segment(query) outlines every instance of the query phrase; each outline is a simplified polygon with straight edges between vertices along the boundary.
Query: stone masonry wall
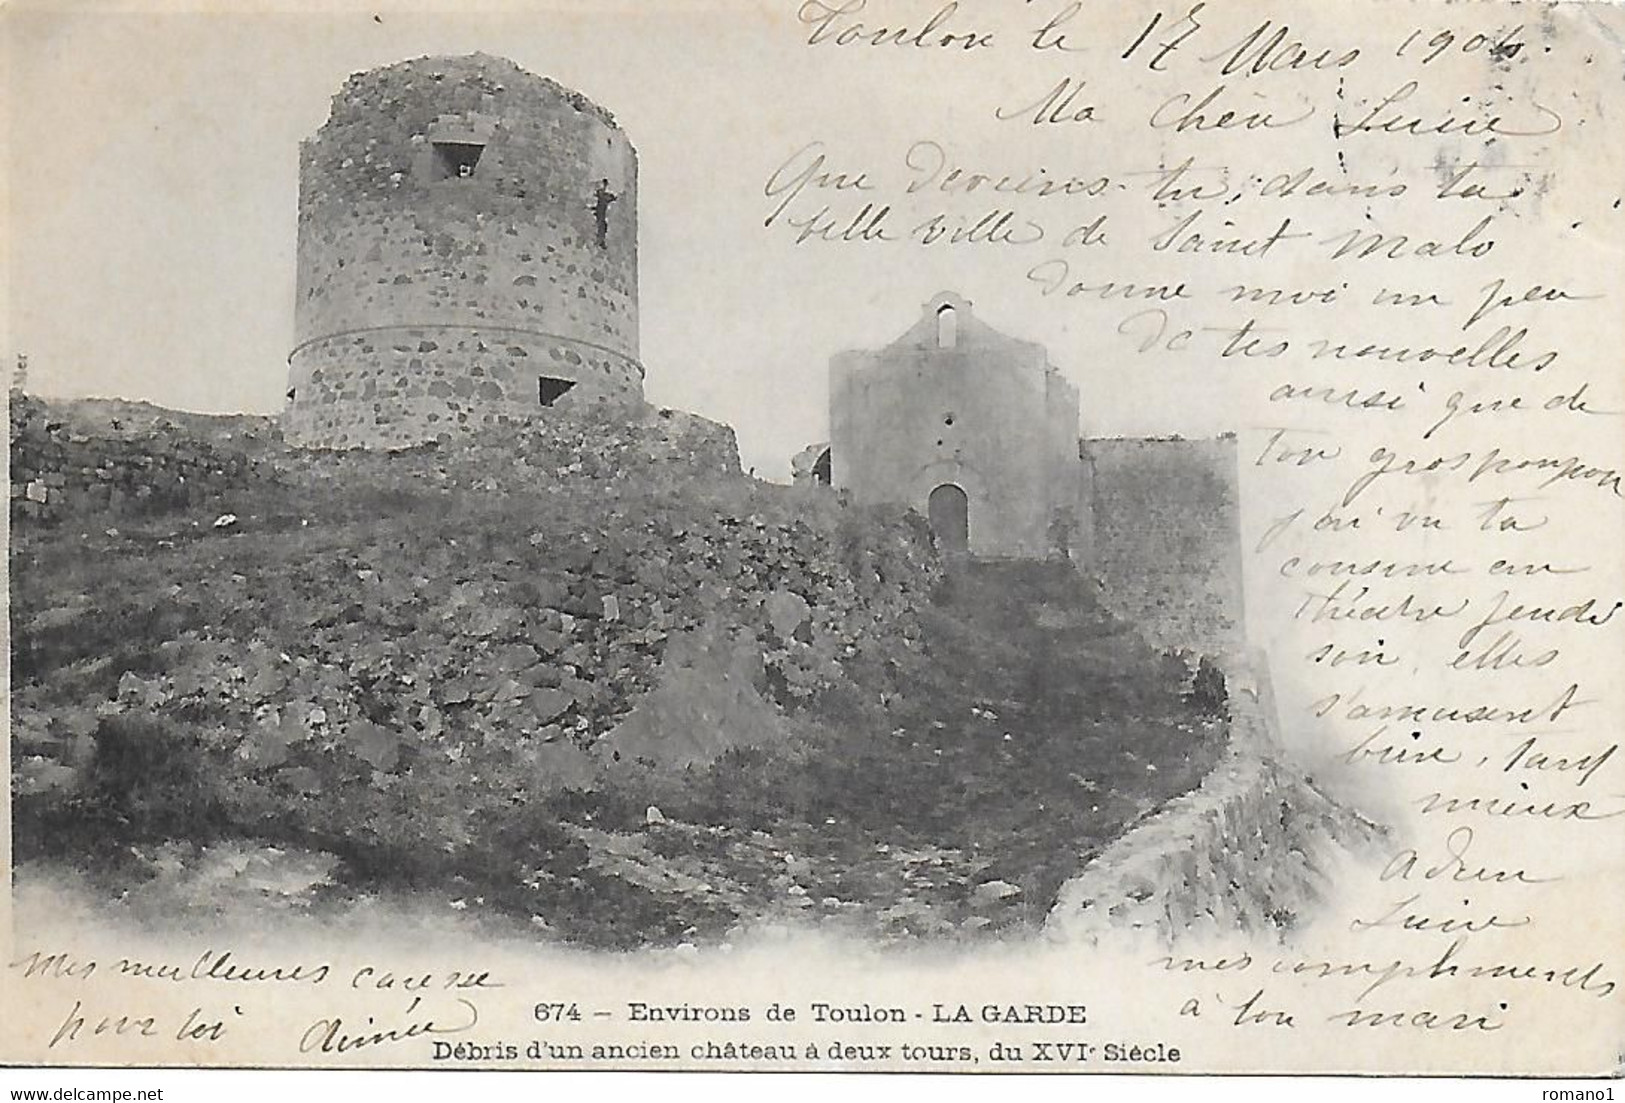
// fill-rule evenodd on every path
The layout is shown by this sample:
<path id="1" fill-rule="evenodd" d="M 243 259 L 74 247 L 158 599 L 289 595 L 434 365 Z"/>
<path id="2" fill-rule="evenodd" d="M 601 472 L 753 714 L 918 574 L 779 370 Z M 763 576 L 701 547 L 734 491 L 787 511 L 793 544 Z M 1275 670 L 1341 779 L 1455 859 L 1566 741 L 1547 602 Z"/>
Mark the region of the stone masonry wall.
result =
<path id="1" fill-rule="evenodd" d="M 1046 923 L 1046 936 L 1064 942 L 1097 942 L 1138 930 L 1166 946 L 1205 938 L 1284 933 L 1319 905 L 1332 887 L 1326 872 L 1337 849 L 1363 853 L 1384 837 L 1384 829 L 1315 785 L 1314 781 L 1283 756 L 1265 658 L 1254 653 L 1234 665 L 1230 699 L 1230 745 L 1224 758 L 1198 788 L 1170 803 L 1093 857 L 1081 872 L 1063 886 Z"/>
<path id="2" fill-rule="evenodd" d="M 1092 468 L 1092 544 L 1090 558 L 1102 585 L 1102 600 L 1113 612 L 1138 626 L 1153 645 L 1222 657 L 1233 654 L 1242 641 L 1242 591 L 1235 439 L 1227 437 L 1213 440 L 1094 439 L 1082 442 L 1087 464 Z"/>
<path id="3" fill-rule="evenodd" d="M 222 510 L 244 500 L 256 488 L 274 484 L 279 478 L 269 463 L 239 451 L 215 446 L 180 427 L 160 421 L 123 431 L 87 431 L 37 399 L 13 394 L 10 406 L 10 498 L 13 523 L 52 523 L 94 514 L 126 515 L 187 508 Z"/>
<path id="4" fill-rule="evenodd" d="M 576 384 L 558 403 L 578 410 L 588 402 L 633 407 L 641 390 L 641 371 L 636 362 L 582 342 L 487 327 L 415 326 L 355 333 L 317 340 L 303 347 L 291 360 L 290 383 L 295 392 L 317 397 L 292 403 L 283 420 L 290 443 L 338 448 L 363 446 L 406 447 L 455 431 L 528 421 L 542 408 L 539 387 L 541 379 L 569 379 Z"/>
<path id="5" fill-rule="evenodd" d="M 476 410 L 488 403 L 497 418 L 533 413 L 545 405 L 537 391 L 542 378 L 576 383 L 558 404 L 641 399 L 643 370 L 638 362 L 636 153 L 610 115 L 580 95 L 503 60 L 478 54 L 459 58 L 423 58 L 352 76 L 334 100 L 330 120 L 302 148 L 295 348 L 291 356 L 285 431 L 291 443 L 312 446 L 393 445 L 431 439 L 451 425 L 490 420 Z M 478 157 L 460 169 L 447 160 Z"/>
<path id="6" fill-rule="evenodd" d="M 855 503 L 902 503 L 928 515 L 932 489 L 945 484 L 957 485 L 967 497 L 969 551 L 983 557 L 1044 558 L 1056 552 L 1059 514 L 1074 513 L 1080 490 L 1077 456 L 1078 394 L 1049 364 L 1043 347 L 1001 334 L 973 315 L 970 303 L 949 292 L 924 303 L 920 320 L 899 339 L 882 349 L 845 351 L 832 357 L 830 371 L 831 470 L 833 486 L 850 492 Z M 953 343 L 943 345 L 939 311 L 953 311 Z"/>

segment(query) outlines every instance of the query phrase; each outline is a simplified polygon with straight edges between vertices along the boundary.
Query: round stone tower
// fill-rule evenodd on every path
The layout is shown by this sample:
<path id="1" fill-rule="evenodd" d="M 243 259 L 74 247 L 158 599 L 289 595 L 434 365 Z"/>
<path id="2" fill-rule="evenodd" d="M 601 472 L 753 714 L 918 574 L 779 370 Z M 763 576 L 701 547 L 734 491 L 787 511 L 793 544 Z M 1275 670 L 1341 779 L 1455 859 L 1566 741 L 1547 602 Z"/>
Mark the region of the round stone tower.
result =
<path id="1" fill-rule="evenodd" d="M 585 97 L 500 58 L 478 55 L 416 59 L 352 76 L 334 98 L 329 121 L 301 147 L 296 328 L 283 426 L 288 442 L 307 447 L 403 447 L 464 428 L 527 419 L 551 407 L 641 402 L 643 369 L 638 361 L 636 152 L 612 117 Z"/>

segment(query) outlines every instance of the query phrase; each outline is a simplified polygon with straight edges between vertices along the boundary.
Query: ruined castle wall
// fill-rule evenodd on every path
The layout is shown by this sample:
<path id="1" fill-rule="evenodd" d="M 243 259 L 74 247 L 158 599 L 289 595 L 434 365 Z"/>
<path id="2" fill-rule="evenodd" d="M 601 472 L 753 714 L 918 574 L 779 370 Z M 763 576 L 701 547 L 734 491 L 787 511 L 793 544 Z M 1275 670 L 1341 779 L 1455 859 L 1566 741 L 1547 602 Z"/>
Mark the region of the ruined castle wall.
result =
<path id="1" fill-rule="evenodd" d="M 415 444 L 453 430 L 519 422 L 535 416 L 541 407 L 540 379 L 566 379 L 578 382 L 559 402 L 618 401 L 641 396 L 642 373 L 636 362 L 579 342 L 500 329 L 451 325 L 397 327 L 346 334 L 311 343 L 295 356 L 292 388 L 313 395 L 307 402 L 294 401 L 283 424 L 291 444 L 337 447 Z"/>
<path id="2" fill-rule="evenodd" d="M 642 393 L 637 320 L 637 155 L 609 114 L 575 93 L 499 59 L 476 55 L 412 61 L 353 76 L 335 98 L 330 119 L 302 148 L 295 347 L 291 355 L 285 433 L 292 444 L 329 447 L 406 445 L 435 437 L 449 429 L 528 418 L 547 405 L 639 401 Z"/>
<path id="3" fill-rule="evenodd" d="M 210 442 L 195 429 L 160 418 L 132 418 L 129 426 L 113 418 L 104 425 L 70 416 L 72 412 L 30 396 L 12 395 L 9 408 L 10 514 L 14 524 L 67 522 L 95 515 L 142 515 L 172 510 L 197 509 L 207 521 L 226 510 L 240 509 L 280 481 L 272 465 L 224 442 Z M 257 419 L 239 418 L 248 434 L 269 432 Z"/>
<path id="4" fill-rule="evenodd" d="M 1092 468 L 1092 541 L 1089 560 L 1102 584 L 1102 600 L 1113 612 L 1137 625 L 1154 645 L 1223 657 L 1234 653 L 1242 638 L 1242 591 L 1236 451 L 1233 437 L 1208 440 L 1092 439 L 1083 442 Z"/>
<path id="5" fill-rule="evenodd" d="M 969 551 L 982 556 L 1044 558 L 1056 550 L 1056 538 L 1068 526 L 1080 491 L 1077 449 L 1077 390 L 1048 367 L 1043 347 L 1006 337 L 975 319 L 966 301 L 946 293 L 927 303 L 921 321 L 898 341 L 883 349 L 842 352 L 831 360 L 831 451 L 833 484 L 861 504 L 897 503 L 927 513 L 931 490 L 945 483 L 959 486 L 967 496 Z M 958 312 L 952 345 L 939 341 L 936 310 L 943 305 Z"/>
<path id="6" fill-rule="evenodd" d="M 836 486 L 851 488 L 854 500 L 865 505 L 892 502 L 913 506 L 924 515 L 931 490 L 945 483 L 960 486 L 968 496 L 970 549 L 978 555 L 1043 555 L 1049 515 L 1040 494 L 1045 475 L 1042 426 L 1045 418 L 1042 368 L 1006 363 L 983 352 L 957 351 L 907 356 L 894 352 L 838 356 L 837 382 L 832 419 L 832 452 Z"/>
<path id="7" fill-rule="evenodd" d="M 1246 933 L 1279 937 L 1299 915 L 1320 904 L 1331 882 L 1325 873 L 1341 852 L 1367 853 L 1384 838 L 1381 828 L 1323 790 L 1282 755 L 1280 732 L 1264 657 L 1251 654 L 1233 665 L 1230 692 L 1230 747 L 1224 759 L 1196 790 L 1181 796 L 1113 842 L 1062 888 L 1045 925 L 1048 936 L 1062 941 L 1095 942 L 1134 930 L 1168 946 Z"/>

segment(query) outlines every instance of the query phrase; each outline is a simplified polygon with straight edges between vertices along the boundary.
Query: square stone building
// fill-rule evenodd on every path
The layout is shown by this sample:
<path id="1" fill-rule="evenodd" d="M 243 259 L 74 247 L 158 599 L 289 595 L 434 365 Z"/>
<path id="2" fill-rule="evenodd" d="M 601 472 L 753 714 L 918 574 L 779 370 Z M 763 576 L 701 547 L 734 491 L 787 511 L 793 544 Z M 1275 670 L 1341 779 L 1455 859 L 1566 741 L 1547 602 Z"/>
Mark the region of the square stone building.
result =
<path id="1" fill-rule="evenodd" d="M 1004 335 L 975 317 L 969 301 L 946 291 L 925 302 L 920 319 L 900 338 L 882 349 L 845 351 L 832 358 L 830 369 L 830 482 L 860 504 L 895 503 L 912 505 L 928 518 L 941 548 L 986 557 L 1032 558 L 1075 554 L 1085 531 L 1086 470 L 1079 457 L 1079 391 L 1050 363 L 1044 346 Z"/>
<path id="2" fill-rule="evenodd" d="M 1102 603 L 1159 646 L 1218 655 L 1239 643 L 1242 612 L 1238 469 L 1234 434 L 1211 438 L 1079 437 L 1079 391 L 1051 364 L 1043 346 L 1002 334 L 977 319 L 964 298 L 945 292 L 925 303 L 920 318 L 900 339 L 881 349 L 838 353 L 830 362 L 830 442 L 810 446 L 792 461 L 797 482 L 832 485 L 858 503 L 908 505 L 928 519 L 938 547 L 945 552 L 1000 559 L 1067 558 L 1098 581 Z"/>

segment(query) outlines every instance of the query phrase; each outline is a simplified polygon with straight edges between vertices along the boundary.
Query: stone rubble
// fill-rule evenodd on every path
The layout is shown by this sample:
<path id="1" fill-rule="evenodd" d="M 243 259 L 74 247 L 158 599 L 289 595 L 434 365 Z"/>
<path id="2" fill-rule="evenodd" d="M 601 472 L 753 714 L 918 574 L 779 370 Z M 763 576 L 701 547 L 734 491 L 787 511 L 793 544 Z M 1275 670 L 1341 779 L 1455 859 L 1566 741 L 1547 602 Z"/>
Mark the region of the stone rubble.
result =
<path id="1" fill-rule="evenodd" d="M 56 523 L 70 517 L 98 514 L 146 514 L 175 509 L 194 509 L 236 495 L 247 495 L 278 480 L 270 466 L 241 450 L 233 450 L 199 437 L 162 417 L 127 431 L 121 426 L 101 433 L 60 415 L 39 399 L 13 393 L 10 404 L 11 516 L 17 524 Z"/>

